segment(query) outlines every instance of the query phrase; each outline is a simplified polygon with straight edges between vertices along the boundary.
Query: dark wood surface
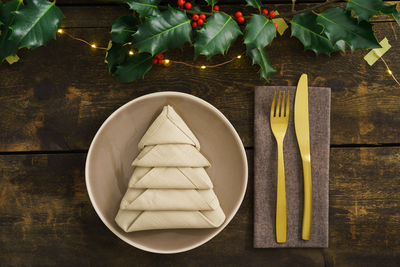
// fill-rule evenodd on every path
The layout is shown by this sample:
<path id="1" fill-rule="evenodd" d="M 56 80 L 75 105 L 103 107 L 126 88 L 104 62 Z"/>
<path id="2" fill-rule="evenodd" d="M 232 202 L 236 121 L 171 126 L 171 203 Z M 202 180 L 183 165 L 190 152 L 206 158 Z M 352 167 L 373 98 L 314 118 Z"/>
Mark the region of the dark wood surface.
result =
<path id="1" fill-rule="evenodd" d="M 330 183 L 330 240 L 328 249 L 252 249 L 252 218 L 253 86 L 263 85 L 249 59 L 242 59 L 219 69 L 201 71 L 176 65 L 153 68 L 143 80 L 127 84 L 120 83 L 108 74 L 103 51 L 95 50 L 65 36 L 60 36 L 45 47 L 30 51 L 21 51 L 21 62 L 10 66 L 4 63 L 0 65 L 0 265 L 135 265 L 246 266 L 282 265 L 287 266 L 397 266 L 400 259 L 400 90 L 385 72 L 384 66 L 380 61 L 370 68 L 363 59 L 367 51 L 316 57 L 312 52 L 304 52 L 301 44 L 287 32 L 268 48 L 271 60 L 278 72 L 271 78 L 270 85 L 295 85 L 302 71 L 308 73 L 311 85 L 332 87 Z M 250 170 L 248 191 L 238 214 L 223 232 L 204 245 L 192 251 L 176 255 L 156 255 L 135 249 L 114 236 L 98 218 L 89 201 L 84 181 L 84 167 L 87 150 L 91 140 L 102 122 L 118 107 L 136 97 L 153 92 L 171 90 L 190 93 L 205 99 L 222 111 L 237 129 L 248 152 Z M 70 33 L 106 47 L 112 21 L 121 15 L 130 13 L 125 7 L 108 1 L 90 0 L 58 0 L 66 17 L 62 26 Z M 376 18 L 375 27 L 379 41 L 386 36 L 393 46 L 385 57 L 394 72 L 400 67 L 400 27 L 386 18 Z M 169 58 L 191 62 L 194 50 L 187 46 L 183 51 L 177 50 L 167 54 Z M 222 3 L 224 10 L 231 11 L 244 8 L 233 4 L 240 1 L 233 0 Z M 282 10 L 290 9 L 289 1 L 277 1 L 269 6 Z M 227 54 L 232 57 L 245 51 L 238 41 Z M 225 58 L 217 56 L 210 61 L 220 63 Z M 207 62 L 201 56 L 196 63 Z"/>

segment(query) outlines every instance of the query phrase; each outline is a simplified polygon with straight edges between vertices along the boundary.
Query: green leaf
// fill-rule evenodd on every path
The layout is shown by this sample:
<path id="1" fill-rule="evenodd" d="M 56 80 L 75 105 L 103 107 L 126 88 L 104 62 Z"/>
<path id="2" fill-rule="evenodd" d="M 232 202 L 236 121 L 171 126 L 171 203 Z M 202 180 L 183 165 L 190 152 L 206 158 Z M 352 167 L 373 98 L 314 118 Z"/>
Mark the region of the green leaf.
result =
<path id="1" fill-rule="evenodd" d="M 3 23 L 0 27 L 0 61 L 3 61 L 7 57 L 11 55 L 15 55 L 18 49 L 17 45 L 18 45 L 16 41 L 10 39 L 12 31 L 10 27 L 14 21 L 14 16 L 13 11 L 19 10 L 23 5 L 23 1 L 12 1 L 4 4 L 0 5 L 0 17 Z"/>
<path id="2" fill-rule="evenodd" d="M 253 65 L 257 63 L 260 67 L 259 73 L 261 77 L 267 81 L 269 81 L 268 80 L 272 73 L 276 72 L 276 71 L 272 66 L 269 61 L 268 56 L 265 50 L 265 48 L 258 48 L 260 47 L 247 51 L 248 55 L 252 58 Z"/>
<path id="3" fill-rule="evenodd" d="M 248 6 L 251 6 L 258 9 L 259 10 L 261 10 L 262 3 L 261 0 L 246 0 Z"/>
<path id="4" fill-rule="evenodd" d="M 126 59 L 128 56 L 129 50 L 129 46 L 113 42 L 112 42 L 111 46 L 107 51 L 106 60 L 108 64 L 108 68 L 110 73 L 114 73 L 118 65 L 122 64 Z"/>
<path id="5" fill-rule="evenodd" d="M 208 4 L 209 5 L 213 6 L 212 7 L 219 1 L 217 0 L 205 0 Z"/>
<path id="6" fill-rule="evenodd" d="M 141 52 L 147 52 L 153 55 L 160 53 L 173 48 L 182 47 L 184 43 L 191 42 L 191 37 L 192 29 L 190 21 L 187 17 L 185 12 L 179 11 L 168 7 L 168 10 L 164 11 L 158 16 L 150 18 L 142 24 L 138 26 L 138 30 L 133 37 L 133 46 L 137 48 Z"/>
<path id="7" fill-rule="evenodd" d="M 350 13 L 345 11 L 342 7 L 337 7 L 325 11 L 317 16 L 317 23 L 324 27 L 324 32 L 331 42 L 335 43 L 340 40 L 344 41 L 349 45 L 352 50 L 357 49 L 367 49 L 376 48 L 380 47 L 380 46 L 374 34 L 371 24 L 365 21 L 357 22 L 357 20 L 352 17 Z"/>
<path id="8" fill-rule="evenodd" d="M 157 5 L 158 5 L 161 0 L 126 0 L 126 3 L 129 5 L 130 9 L 134 10 L 144 17 L 149 16 L 155 16 L 159 14 L 159 10 Z"/>
<path id="9" fill-rule="evenodd" d="M 220 12 L 216 12 L 207 19 L 204 27 L 200 30 L 198 32 L 194 46 L 195 50 L 195 55 L 196 57 L 200 54 L 207 56 L 209 58 L 217 54 L 224 54 L 229 48 L 239 35 L 242 34 L 236 22 L 228 15 Z"/>
<path id="10" fill-rule="evenodd" d="M 316 22 L 317 16 L 312 13 L 302 13 L 294 16 L 291 22 L 291 36 L 293 36 L 300 40 L 306 49 L 314 51 L 317 54 L 329 54 L 335 51 L 331 41 L 323 33 L 323 27 Z"/>
<path id="11" fill-rule="evenodd" d="M 349 0 L 346 6 L 346 10 L 352 10 L 355 14 L 360 22 L 364 20 L 367 21 L 373 16 L 379 13 L 380 9 L 382 8 L 384 4 L 383 4 L 382 0 Z"/>
<path id="12" fill-rule="evenodd" d="M 18 48 L 28 47 L 29 48 L 35 48 L 46 44 L 49 39 L 56 37 L 56 32 L 64 16 L 60 9 L 55 6 L 55 2 L 50 2 L 46 0 L 27 0 L 27 5 L 22 9 L 14 12 L 15 16 L 15 21 L 12 27 L 13 30 L 11 38 L 18 42 Z"/>
<path id="13" fill-rule="evenodd" d="M 253 14 L 246 26 L 244 33 L 244 42 L 246 45 L 248 51 L 254 48 L 258 47 L 262 48 L 270 44 L 276 36 L 276 28 L 272 21 L 266 18 L 266 16 L 261 15 Z"/>
<path id="14" fill-rule="evenodd" d="M 146 72 L 150 70 L 153 64 L 151 55 L 147 53 L 138 53 L 128 58 L 125 62 L 120 65 L 116 66 L 116 70 L 114 74 L 120 82 L 130 82 L 138 79 L 144 76 Z"/>
<path id="15" fill-rule="evenodd" d="M 115 20 L 113 24 L 112 23 L 111 36 L 110 38 L 113 42 L 118 43 L 125 43 L 131 41 L 133 37 L 133 35 L 136 31 L 137 30 L 137 26 L 139 23 L 138 19 L 134 16 L 133 15 L 130 15 L 126 16 L 122 16 Z"/>
<path id="16" fill-rule="evenodd" d="M 400 14 L 397 9 L 397 5 L 395 4 L 396 5 L 386 6 L 386 5 L 382 8 L 380 12 L 383 14 L 385 14 L 393 17 L 393 18 L 398 24 L 400 27 Z"/>

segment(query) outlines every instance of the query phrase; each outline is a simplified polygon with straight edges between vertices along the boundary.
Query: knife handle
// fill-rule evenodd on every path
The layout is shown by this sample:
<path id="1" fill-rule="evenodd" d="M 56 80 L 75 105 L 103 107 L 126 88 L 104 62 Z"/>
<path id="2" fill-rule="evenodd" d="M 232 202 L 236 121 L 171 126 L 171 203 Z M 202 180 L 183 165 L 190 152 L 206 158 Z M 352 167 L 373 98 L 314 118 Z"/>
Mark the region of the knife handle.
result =
<path id="1" fill-rule="evenodd" d="M 312 213 L 312 186 L 311 167 L 311 163 L 310 159 L 306 159 L 302 161 L 303 166 L 304 188 L 304 202 L 303 213 L 302 234 L 302 239 L 305 240 L 310 240 L 311 231 Z"/>
<path id="2" fill-rule="evenodd" d="M 276 215 L 276 238 L 278 243 L 285 243 L 287 238 L 287 222 L 286 201 L 285 178 L 284 164 L 283 151 L 283 141 L 281 142 L 277 142 L 278 150 L 278 162 L 277 185 L 277 192 Z"/>

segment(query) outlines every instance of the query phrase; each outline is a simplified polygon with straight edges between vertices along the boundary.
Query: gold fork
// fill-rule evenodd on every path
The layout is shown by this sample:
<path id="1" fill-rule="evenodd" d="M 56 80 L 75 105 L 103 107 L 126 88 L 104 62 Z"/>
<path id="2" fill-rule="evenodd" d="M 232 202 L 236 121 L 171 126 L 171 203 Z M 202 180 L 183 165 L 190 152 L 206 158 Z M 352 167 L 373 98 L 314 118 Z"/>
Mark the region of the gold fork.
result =
<path id="1" fill-rule="evenodd" d="M 274 92 L 273 99 L 271 106 L 270 119 L 271 128 L 277 142 L 278 158 L 277 187 L 276 219 L 276 238 L 278 243 L 285 243 L 287 239 L 287 222 L 286 201 L 285 178 L 284 164 L 283 151 L 283 143 L 285 135 L 287 130 L 289 118 L 289 92 L 278 92 L 278 99 L 276 102 L 276 92 Z M 286 109 L 285 106 L 285 101 L 286 103 Z"/>

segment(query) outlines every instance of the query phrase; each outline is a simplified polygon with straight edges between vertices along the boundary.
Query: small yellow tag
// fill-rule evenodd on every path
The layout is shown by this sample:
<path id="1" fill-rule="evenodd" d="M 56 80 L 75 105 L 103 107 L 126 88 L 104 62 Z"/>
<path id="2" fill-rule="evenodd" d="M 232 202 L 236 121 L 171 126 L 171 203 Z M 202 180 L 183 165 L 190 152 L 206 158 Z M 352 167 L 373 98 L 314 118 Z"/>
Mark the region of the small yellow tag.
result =
<path id="1" fill-rule="evenodd" d="M 280 35 L 283 35 L 286 30 L 287 28 L 288 30 L 288 26 L 286 22 L 283 18 L 278 18 L 276 19 L 272 19 L 272 22 L 276 23 L 278 25 L 278 29 L 277 30 Z M 279 13 L 280 12 L 276 11 L 276 15 L 279 15 Z"/>
<path id="2" fill-rule="evenodd" d="M 380 44 L 382 48 L 376 48 L 371 50 L 364 58 L 371 67 L 380 57 L 382 57 L 391 47 L 391 45 L 389 43 L 387 38 L 385 37 L 380 43 Z"/>
<path id="3" fill-rule="evenodd" d="M 12 55 L 5 58 L 5 59 L 10 65 L 19 61 L 19 57 L 16 55 Z"/>

